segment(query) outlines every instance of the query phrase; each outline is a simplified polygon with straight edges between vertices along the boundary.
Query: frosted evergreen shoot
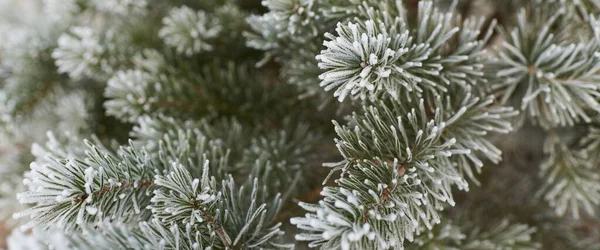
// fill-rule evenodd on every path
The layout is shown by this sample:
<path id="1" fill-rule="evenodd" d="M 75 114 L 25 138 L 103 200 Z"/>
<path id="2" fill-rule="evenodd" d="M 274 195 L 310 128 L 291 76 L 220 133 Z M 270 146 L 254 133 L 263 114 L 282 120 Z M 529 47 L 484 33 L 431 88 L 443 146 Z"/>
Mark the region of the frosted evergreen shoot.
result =
<path id="1" fill-rule="evenodd" d="M 163 20 L 164 27 L 159 32 L 159 36 L 164 39 L 165 43 L 170 46 L 176 48 L 178 52 L 189 56 L 202 51 L 209 51 L 213 49 L 209 42 L 209 40 L 216 37 L 222 28 L 203 11 L 196 12 L 188 7 L 184 6 L 180 8 L 175 8 L 170 11 L 169 16 Z"/>
<path id="2" fill-rule="evenodd" d="M 424 99 L 420 99 L 417 105 L 406 105 L 390 103 L 391 108 L 366 107 L 363 114 L 354 114 L 348 126 L 340 126 L 335 122 L 338 137 L 336 144 L 344 160 L 331 166 L 343 172 L 334 187 L 325 187 L 322 194 L 325 198 L 317 204 L 299 203 L 310 213 L 302 218 L 294 218 L 291 222 L 307 232 L 296 236 L 298 240 L 311 241 L 311 246 L 318 246 L 324 249 L 334 248 L 355 249 L 391 248 L 398 245 L 402 245 L 405 239 L 412 241 L 415 233 L 423 227 L 430 229 L 441 221 L 439 211 L 443 209 L 445 204 L 453 206 L 455 202 L 452 193 L 452 188 L 463 190 L 469 189 L 465 174 L 472 178 L 472 165 L 481 166 L 481 162 L 471 150 L 481 150 L 487 143 L 468 145 L 458 143 L 463 139 L 460 133 L 452 134 L 453 126 L 460 127 L 461 119 L 469 120 L 468 106 L 473 108 L 473 104 L 461 107 L 454 113 L 439 100 L 427 110 Z M 468 122 L 482 126 L 487 122 L 493 123 L 514 113 L 509 109 L 504 109 L 494 116 L 489 116 L 481 120 Z M 497 127 L 487 126 L 483 131 L 497 131 L 507 133 L 510 129 L 509 123 Z M 378 107 L 388 107 L 381 102 Z M 447 137 L 454 135 L 459 137 Z"/>
<path id="3" fill-rule="evenodd" d="M 590 214 L 594 214 L 595 208 L 600 202 L 600 185 L 598 182 L 600 176 L 596 171 L 595 161 L 588 161 L 584 155 L 569 148 L 565 143 L 560 141 L 555 137 L 550 137 L 544 146 L 544 152 L 550 156 L 541 166 L 541 175 L 546 181 L 541 191 L 544 198 L 551 206 L 555 208 L 557 214 L 563 215 L 568 212 L 576 218 L 580 218 L 580 211 L 584 211 Z"/>
<path id="4" fill-rule="evenodd" d="M 375 99 L 384 94 L 388 94 L 397 100 L 404 93 L 429 91 L 434 92 L 445 92 L 448 84 L 473 85 L 485 81 L 481 71 L 483 67 L 482 60 L 483 48 L 490 36 L 490 31 L 479 41 L 482 21 L 466 20 L 461 27 L 451 13 L 442 13 L 433 7 L 431 2 L 419 2 L 419 27 L 410 27 L 406 20 L 399 17 L 385 16 L 379 17 L 374 9 L 369 9 L 369 13 L 382 19 L 369 20 L 359 23 L 338 24 L 336 31 L 337 35 L 325 34 L 328 39 L 323 45 L 328 48 L 317 56 L 319 67 L 325 71 L 320 77 L 322 80 L 321 85 L 327 90 L 335 89 L 334 95 L 343 100 L 347 96 L 362 99 Z M 456 43 L 452 42 L 456 38 Z"/>
<path id="5" fill-rule="evenodd" d="M 520 98 L 515 102 L 524 114 L 543 126 L 566 125 L 572 125 L 579 121 L 590 122 L 591 118 L 586 109 L 598 112 L 600 106 L 596 99 L 599 93 L 596 83 L 598 76 L 599 60 L 597 56 L 599 33 L 597 21 L 593 17 L 590 23 L 594 35 L 585 42 L 572 43 L 568 41 L 561 41 L 559 37 L 552 33 L 551 27 L 564 12 L 559 11 L 551 17 L 541 28 L 527 23 L 526 11 L 522 10 L 518 15 L 517 26 L 507 34 L 507 40 L 501 45 L 504 49 L 499 53 L 497 61 L 499 65 L 497 76 L 501 79 L 492 87 L 502 90 L 502 100 L 506 102 L 513 98 Z M 533 29 L 540 29 L 538 33 L 533 33 Z"/>

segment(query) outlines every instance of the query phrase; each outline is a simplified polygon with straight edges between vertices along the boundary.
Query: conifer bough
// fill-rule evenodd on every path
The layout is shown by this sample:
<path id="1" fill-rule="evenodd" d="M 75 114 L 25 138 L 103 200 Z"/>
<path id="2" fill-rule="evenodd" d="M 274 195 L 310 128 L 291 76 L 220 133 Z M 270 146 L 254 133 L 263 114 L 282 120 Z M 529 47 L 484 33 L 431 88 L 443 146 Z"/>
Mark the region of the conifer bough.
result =
<path id="1" fill-rule="evenodd" d="M 12 231 L 5 247 L 12 249 L 236 249 L 469 249 L 600 249 L 600 2 L 595 0 L 435 0 L 175 0 L 0 0 L 0 217 Z"/>

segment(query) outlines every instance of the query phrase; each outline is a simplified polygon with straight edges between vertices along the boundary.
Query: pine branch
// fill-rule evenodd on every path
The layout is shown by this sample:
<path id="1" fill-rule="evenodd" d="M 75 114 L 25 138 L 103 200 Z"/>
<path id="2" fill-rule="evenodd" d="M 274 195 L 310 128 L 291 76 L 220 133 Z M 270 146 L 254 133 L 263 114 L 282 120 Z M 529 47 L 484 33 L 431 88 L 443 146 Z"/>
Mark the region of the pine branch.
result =
<path id="1" fill-rule="evenodd" d="M 14 216 L 17 217 L 30 216 L 32 220 L 24 226 L 28 228 L 40 226 L 44 227 L 59 222 L 75 222 L 64 226 L 70 229 L 100 220 L 106 216 L 114 216 L 123 221 L 136 220 L 150 216 L 145 212 L 141 210 L 150 201 L 146 193 L 153 188 L 152 178 L 148 175 L 154 171 L 153 164 L 145 153 L 140 154 L 132 148 L 120 148 L 118 157 L 105 151 L 101 151 L 92 144 L 86 141 L 88 149 L 85 159 L 56 159 L 49 155 L 48 162 L 32 163 L 32 173 L 25 183 L 30 190 L 19 194 L 18 198 L 21 203 L 36 205 L 31 208 Z"/>
<path id="2" fill-rule="evenodd" d="M 211 51 L 213 47 L 210 43 L 211 40 L 218 36 L 222 29 L 217 20 L 210 18 L 203 10 L 196 12 L 187 6 L 183 6 L 179 8 L 174 8 L 170 11 L 168 16 L 163 19 L 163 28 L 159 31 L 159 35 L 165 42 L 168 46 L 175 47 L 178 53 L 189 56 L 204 51 Z"/>
<path id="3" fill-rule="evenodd" d="M 497 77 L 502 79 L 493 84 L 492 88 L 499 91 L 504 103 L 510 102 L 522 110 L 524 115 L 544 127 L 572 125 L 579 122 L 591 122 L 590 115 L 599 111 L 600 104 L 596 100 L 598 93 L 595 83 L 600 62 L 595 54 L 598 48 L 599 34 L 595 18 L 591 19 L 589 24 L 594 31 L 594 36 L 585 41 L 577 43 L 561 40 L 559 36 L 553 34 L 551 28 L 565 12 L 560 10 L 542 23 L 528 22 L 525 10 L 520 11 L 518 17 L 518 26 L 504 36 L 508 39 L 502 44 L 503 49 L 498 55 L 494 62 L 497 68 Z"/>
<path id="4" fill-rule="evenodd" d="M 387 8 L 386 4 L 378 5 L 374 4 L 372 8 L 364 7 L 368 20 L 359 19 L 346 25 L 338 24 L 337 35 L 327 34 L 328 41 L 324 42 L 325 49 L 317 57 L 321 69 L 325 71 L 321 76 L 321 86 L 328 90 L 337 89 L 333 94 L 343 101 L 347 95 L 355 99 L 366 99 L 373 100 L 383 95 L 389 95 L 396 100 L 414 91 L 419 94 L 425 91 L 436 93 L 447 91 L 447 87 L 438 83 L 453 84 L 468 87 L 486 81 L 482 74 L 484 49 L 492 33 L 488 32 L 480 40 L 479 35 L 484 20 L 477 21 L 467 20 L 462 24 L 453 17 L 452 13 L 440 13 L 430 1 L 419 2 L 418 27 L 411 27 L 403 17 L 393 17 L 390 13 L 377 8 Z M 400 10 L 404 6 L 397 6 Z"/>
<path id="5" fill-rule="evenodd" d="M 326 187 L 322 193 L 324 199 L 315 204 L 299 203 L 309 213 L 303 218 L 293 218 L 292 223 L 308 232 L 296 235 L 298 240 L 312 241 L 309 246 L 327 248 L 387 248 L 400 244 L 406 239 L 412 240 L 416 231 L 422 227 L 430 228 L 440 222 L 438 211 L 442 209 L 444 203 L 454 205 L 451 187 L 468 190 L 468 185 L 465 174 L 474 179 L 471 169 L 472 163 L 481 168 L 481 162 L 472 151 L 486 152 L 485 156 L 495 160 L 499 158 L 498 150 L 484 136 L 489 132 L 508 133 L 511 129 L 510 124 L 501 120 L 516 114 L 511 108 L 494 107 L 492 99 L 481 101 L 467 93 L 464 97 L 457 96 L 460 102 L 452 102 L 448 96 L 445 102 L 439 97 L 431 99 L 398 103 L 394 101 L 377 103 L 377 106 L 365 107 L 363 114 L 354 114 L 349 120 L 349 127 L 341 126 L 334 122 L 339 137 L 336 141 L 339 150 L 345 160 L 329 165 L 342 172 L 334 187 Z M 462 128 L 480 133 L 462 133 Z"/>
<path id="6" fill-rule="evenodd" d="M 104 185 L 97 193 L 93 194 L 98 197 L 101 197 L 106 194 L 117 191 L 118 190 L 122 190 L 136 188 L 145 188 L 150 186 L 154 184 L 152 180 L 143 180 L 135 182 L 132 182 L 128 183 L 128 182 L 124 180 L 120 183 L 115 186 L 108 185 Z M 78 202 L 82 202 L 86 200 L 90 197 L 89 196 L 86 192 L 86 194 L 81 194 L 77 196 L 72 197 L 73 202 L 78 203 Z"/>
<path id="7" fill-rule="evenodd" d="M 600 203 L 600 185 L 598 181 L 600 177 L 596 172 L 594 162 L 589 160 L 585 155 L 570 148 L 556 136 L 550 136 L 545 143 L 544 147 L 544 151 L 549 157 L 540 165 L 541 171 L 540 175 L 544 178 L 544 184 L 540 190 L 540 194 L 555 210 L 558 215 L 563 215 L 569 210 L 574 218 L 580 218 L 580 210 L 583 210 L 590 214 L 594 214 L 595 207 Z"/>
<path id="8" fill-rule="evenodd" d="M 201 179 L 193 179 L 189 172 L 182 166 L 174 167 L 174 171 L 164 178 L 160 176 L 156 176 L 156 184 L 164 188 L 156 190 L 151 209 L 157 218 L 163 223 L 173 223 L 194 228 L 204 235 L 216 235 L 222 246 L 227 249 L 238 249 L 244 246 L 269 248 L 280 247 L 290 247 L 290 245 L 278 244 L 278 237 L 284 233 L 279 228 L 279 224 L 271 225 L 281 200 L 277 195 L 274 201 L 268 205 L 263 203 L 257 207 L 268 196 L 258 196 L 258 181 L 254 181 L 251 192 L 250 197 L 245 197 L 244 187 L 236 188 L 232 177 L 227 178 L 219 185 L 216 179 L 208 177 L 208 163 L 205 163 Z M 273 209 L 269 214 L 267 209 Z"/>
<path id="9" fill-rule="evenodd" d="M 540 249 L 541 246 L 532 239 L 532 235 L 536 232 L 536 229 L 523 224 L 516 223 L 512 224 L 506 219 L 498 223 L 493 223 L 492 227 L 484 229 L 464 222 L 460 223 L 444 223 L 435 227 L 433 231 L 425 232 L 416 238 L 414 243 L 408 245 L 406 249 L 413 250 L 445 249 L 454 250 L 463 249 L 467 250 L 486 249 L 507 249 L 530 250 Z"/>

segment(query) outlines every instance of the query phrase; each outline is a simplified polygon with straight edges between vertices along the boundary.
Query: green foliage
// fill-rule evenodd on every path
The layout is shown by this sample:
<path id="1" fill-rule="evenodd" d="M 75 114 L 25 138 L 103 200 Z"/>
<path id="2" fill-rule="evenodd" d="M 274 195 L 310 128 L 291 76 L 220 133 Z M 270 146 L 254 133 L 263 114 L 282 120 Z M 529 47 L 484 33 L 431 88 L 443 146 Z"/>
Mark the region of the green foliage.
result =
<path id="1" fill-rule="evenodd" d="M 347 96 L 363 99 L 377 99 L 383 94 L 388 94 L 398 100 L 405 93 L 429 91 L 446 91 L 449 83 L 465 86 L 485 82 L 481 71 L 483 67 L 482 60 L 483 48 L 490 36 L 489 32 L 479 39 L 483 21 L 466 20 L 463 24 L 450 13 L 442 13 L 433 7 L 433 2 L 419 2 L 418 27 L 411 27 L 403 17 L 394 17 L 391 13 L 376 9 L 378 6 L 366 9 L 369 20 L 357 23 L 339 24 L 336 30 L 337 35 L 325 34 L 328 39 L 323 45 L 328 48 L 318 56 L 319 67 L 326 71 L 320 76 L 322 80 L 321 85 L 327 90 L 335 89 L 335 94 L 341 101 Z M 397 3 L 398 8 L 403 8 L 401 4 Z"/>
<path id="2" fill-rule="evenodd" d="M 164 39 L 165 43 L 169 46 L 176 48 L 178 53 L 184 54 L 189 56 L 202 51 L 209 51 L 214 48 L 207 41 L 216 37 L 221 30 L 220 25 L 213 20 L 211 21 L 204 11 L 195 12 L 191 9 L 185 6 L 179 8 L 175 8 L 170 11 L 169 16 L 163 20 L 164 26 L 159 32 L 159 36 Z"/>
<path id="3" fill-rule="evenodd" d="M 503 101 L 507 103 L 510 99 L 515 98 L 515 105 L 523 111 L 523 115 L 530 117 L 542 126 L 572 126 L 580 121 L 591 122 L 590 111 L 599 112 L 598 103 L 596 99 L 599 93 L 596 85 L 599 62 L 597 56 L 599 35 L 597 22 L 594 17 L 590 22 L 594 35 L 585 42 L 572 43 L 568 41 L 561 41 L 559 36 L 554 35 L 551 29 L 561 15 L 563 11 L 556 12 L 541 28 L 527 23 L 526 13 L 522 10 L 518 16 L 518 25 L 506 35 L 507 39 L 502 45 L 503 49 L 499 54 L 497 59 L 498 67 L 497 75 L 500 79 L 491 87 L 501 91 Z M 539 33 L 534 31 L 539 29 Z"/>
<path id="4" fill-rule="evenodd" d="M 63 160 L 49 157 L 46 163 L 32 163 L 32 170 L 26 182 L 30 190 L 18 195 L 21 203 L 36 203 L 33 207 L 15 216 L 31 216 L 31 221 L 23 226 L 27 228 L 40 226 L 49 227 L 54 224 L 64 225 L 67 229 L 80 230 L 96 223 L 100 223 L 106 218 L 111 218 L 111 222 L 143 222 L 153 218 L 157 221 L 151 228 L 168 228 L 181 231 L 189 241 L 185 242 L 169 242 L 168 245 L 189 244 L 186 249 L 196 249 L 198 245 L 219 248 L 228 248 L 241 245 L 250 247 L 275 248 L 289 246 L 280 242 L 279 237 L 284 233 L 279 229 L 280 223 L 273 222 L 281 202 L 277 194 L 271 203 L 265 186 L 258 186 L 258 179 L 238 188 L 231 176 L 223 178 L 220 184 L 214 177 L 209 176 L 209 160 L 205 162 L 200 172 L 199 167 L 185 167 L 175 159 L 170 159 L 168 155 L 154 159 L 143 150 L 139 151 L 132 147 L 118 149 L 117 156 L 88 143 L 85 159 L 69 158 Z M 139 230 L 148 230 L 147 224 L 141 224 Z M 54 157 L 60 157 L 62 150 L 57 150 Z M 201 154 L 206 157 L 208 152 Z M 180 236 L 174 236 L 177 241 Z"/>
<path id="5" fill-rule="evenodd" d="M 481 167 L 481 161 L 470 150 L 482 150 L 489 142 L 480 140 L 481 144 L 462 144 L 461 121 L 480 128 L 484 132 L 492 131 L 509 132 L 510 124 L 497 123 L 503 118 L 512 115 L 511 109 L 498 109 L 496 115 L 474 115 L 481 110 L 467 108 L 482 108 L 489 104 L 483 103 L 476 105 L 478 98 L 460 108 L 453 108 L 451 101 L 443 102 L 438 98 L 435 102 L 427 103 L 422 99 L 404 104 L 390 103 L 380 103 L 376 106 L 364 107 L 364 114 L 353 114 L 348 126 L 341 126 L 334 122 L 338 136 L 336 142 L 338 149 L 345 160 L 330 166 L 343 171 L 335 187 L 326 187 L 322 193 L 325 198 L 316 205 L 300 203 L 310 213 L 304 218 L 296 218 L 291 221 L 308 232 L 298 235 L 296 239 L 312 241 L 311 246 L 319 246 L 323 249 L 338 248 L 346 249 L 361 248 L 389 248 L 402 243 L 405 239 L 412 240 L 416 231 L 423 227 L 431 228 L 441 220 L 438 210 L 443 210 L 445 204 L 454 205 L 452 187 L 464 190 L 469 188 L 464 172 L 472 178 L 472 165 Z M 471 137 L 476 133 L 471 133 L 464 141 L 476 142 Z M 482 119 L 473 120 L 477 116 Z"/>
<path id="6" fill-rule="evenodd" d="M 569 148 L 568 145 L 561 141 L 556 137 L 549 137 L 544 148 L 545 153 L 550 156 L 541 166 L 541 175 L 544 179 L 545 183 L 541 191 L 545 199 L 550 205 L 556 209 L 556 214 L 563 215 L 569 211 L 576 218 L 580 217 L 580 210 L 584 210 L 590 214 L 594 213 L 594 207 L 597 207 L 600 202 L 600 185 L 598 181 L 600 176 L 597 172 L 597 162 L 588 160 L 586 155 Z"/>
<path id="7" fill-rule="evenodd" d="M 12 234 L 9 249 L 275 249 L 302 248 L 339 249 L 597 249 L 600 224 L 595 213 L 600 210 L 600 156 L 599 101 L 600 3 L 596 0 L 480 0 L 476 1 L 384 0 L 172 0 L 0 0 L 0 219 L 17 211 L 11 223 L 27 232 Z"/>
<path id="8" fill-rule="evenodd" d="M 133 148 L 121 148 L 118 152 L 118 156 L 104 150 L 102 151 L 88 142 L 88 149 L 85 159 L 69 158 L 56 158 L 49 156 L 47 162 L 32 162 L 31 171 L 25 182 L 29 190 L 18 195 L 19 202 L 26 204 L 36 203 L 36 206 L 17 214 L 16 217 L 31 216 L 31 221 L 23 227 L 47 226 L 56 223 L 64 223 L 67 229 L 108 217 L 123 221 L 137 220 L 149 217 L 149 213 L 143 208 L 150 202 L 148 194 L 152 186 L 153 164 L 147 154 L 138 152 Z"/>
<path id="9" fill-rule="evenodd" d="M 271 225 L 276 214 L 281 200 L 277 195 L 272 202 L 267 204 L 264 189 L 267 187 L 259 188 L 257 180 L 252 183 L 250 194 L 242 188 L 236 189 L 234 181 L 231 176 L 218 185 L 214 178 L 208 179 L 208 161 L 204 166 L 201 177 L 193 179 L 192 175 L 181 166 L 174 166 L 174 171 L 165 177 L 156 176 L 155 184 L 162 188 L 155 191 L 150 208 L 157 219 L 166 224 L 186 225 L 187 230 L 191 230 L 198 233 L 197 238 L 201 238 L 211 246 L 215 248 L 238 248 L 242 246 L 254 248 L 276 249 L 282 247 L 288 248 L 291 246 L 275 242 L 283 233 L 279 228 L 280 224 Z"/>
<path id="10" fill-rule="evenodd" d="M 508 220 L 504 220 L 485 231 L 480 228 L 472 228 L 467 222 L 465 228 L 449 223 L 437 225 L 432 232 L 427 232 L 419 236 L 415 240 L 415 244 L 408 247 L 407 249 L 420 249 L 424 250 L 445 249 L 462 249 L 466 250 L 487 249 L 509 249 L 528 250 L 539 249 L 539 245 L 531 242 L 531 236 L 536 230 L 525 225 L 521 224 L 513 224 L 512 226 Z"/>

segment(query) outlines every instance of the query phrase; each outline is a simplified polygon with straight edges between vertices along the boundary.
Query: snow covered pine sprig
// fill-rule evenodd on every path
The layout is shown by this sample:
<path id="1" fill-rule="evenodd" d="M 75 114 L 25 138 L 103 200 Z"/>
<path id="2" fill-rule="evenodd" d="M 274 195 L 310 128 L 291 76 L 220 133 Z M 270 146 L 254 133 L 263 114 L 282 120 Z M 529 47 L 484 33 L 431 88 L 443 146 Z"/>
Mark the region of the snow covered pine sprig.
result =
<path id="1" fill-rule="evenodd" d="M 430 229 L 441 221 L 439 211 L 443 209 L 445 204 L 455 205 L 452 193 L 453 186 L 464 191 L 470 189 L 466 177 L 474 179 L 473 168 L 479 172 L 483 162 L 477 156 L 481 151 L 488 160 L 499 161 L 499 151 L 484 137 L 487 132 L 509 132 L 512 125 L 504 120 L 517 114 L 510 108 L 494 108 L 491 100 L 482 100 L 467 94 L 464 99 L 457 102 L 443 101 L 439 98 L 429 101 L 422 99 L 400 104 L 394 101 L 366 107 L 362 113 L 353 115 L 346 127 L 335 122 L 337 135 L 336 143 L 344 161 L 328 165 L 341 172 L 341 177 L 335 181 L 336 186 L 324 188 L 321 194 L 325 197 L 316 204 L 300 203 L 309 212 L 305 217 L 293 218 L 291 222 L 306 231 L 296 236 L 298 240 L 311 241 L 310 246 L 326 249 L 386 249 L 403 245 L 405 239 L 412 241 L 417 233 L 425 228 Z M 465 125 L 480 131 L 479 136 L 464 133 Z"/>
<path id="2" fill-rule="evenodd" d="M 116 155 L 105 148 L 100 148 L 88 142 L 85 155 L 64 159 L 48 156 L 46 161 L 32 164 L 32 170 L 26 182 L 30 190 L 19 194 L 19 201 L 34 205 L 16 217 L 31 216 L 31 221 L 24 228 L 41 227 L 50 228 L 57 225 L 65 226 L 67 230 L 89 230 L 90 226 L 104 223 L 105 218 L 111 218 L 112 223 L 141 223 L 139 227 L 130 227 L 149 241 L 154 241 L 161 235 L 148 235 L 146 230 L 163 230 L 160 228 L 178 228 L 188 241 L 161 242 L 174 249 L 203 249 L 209 246 L 216 247 L 231 248 L 240 245 L 270 249 L 287 248 L 291 246 L 280 239 L 283 233 L 279 228 L 282 223 L 272 223 L 282 200 L 278 195 L 269 202 L 265 186 L 260 186 L 257 179 L 250 179 L 247 184 L 238 187 L 231 175 L 219 181 L 210 175 L 208 159 L 200 168 L 186 167 L 177 161 L 169 161 L 170 157 L 163 152 L 154 157 L 143 150 L 136 150 L 133 145 L 118 149 Z M 224 162 L 217 157 L 228 157 L 216 154 L 214 159 L 210 151 L 198 153 L 207 154 L 216 162 Z M 109 224 L 104 234 L 116 233 Z M 143 246 L 138 249 L 146 249 L 151 246 Z M 131 246 L 121 245 L 127 248 Z"/>

